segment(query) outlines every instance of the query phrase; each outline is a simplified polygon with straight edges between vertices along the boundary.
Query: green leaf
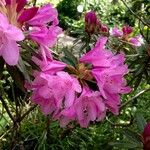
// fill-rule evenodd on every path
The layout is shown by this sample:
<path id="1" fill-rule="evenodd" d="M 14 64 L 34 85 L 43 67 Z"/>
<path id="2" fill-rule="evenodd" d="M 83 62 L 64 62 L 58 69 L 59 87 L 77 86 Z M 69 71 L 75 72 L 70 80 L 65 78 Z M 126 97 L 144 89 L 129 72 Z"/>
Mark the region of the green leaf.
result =
<path id="1" fill-rule="evenodd" d="M 141 141 L 140 137 L 137 133 L 132 131 L 128 129 L 125 129 L 123 132 L 124 135 L 130 140 L 136 143 L 141 143 Z"/>
<path id="2" fill-rule="evenodd" d="M 15 85 L 23 92 L 25 93 L 26 89 L 25 91 L 24 84 L 24 80 L 25 80 L 23 75 L 22 74 L 16 66 L 12 66 L 6 65 L 7 67 L 7 69 L 9 73 L 14 81 Z"/>
<path id="3" fill-rule="evenodd" d="M 65 58 L 69 63 L 70 64 L 74 66 L 76 66 L 78 63 L 78 61 L 76 57 L 68 50 L 67 49 L 66 47 L 64 50 L 63 48 L 64 55 L 65 53 Z"/>
<path id="4" fill-rule="evenodd" d="M 137 124 L 138 128 L 140 131 L 140 132 L 144 132 L 143 131 L 146 124 L 146 121 L 141 113 L 136 113 L 135 117 L 136 117 Z"/>
<path id="5" fill-rule="evenodd" d="M 1 57 L 0 62 L 0 80 L 3 75 L 4 63 L 4 61 Z"/>
<path id="6" fill-rule="evenodd" d="M 140 145 L 136 143 L 132 142 L 127 142 L 129 143 L 125 142 L 110 142 L 109 145 L 120 148 L 131 148 L 129 149 L 135 148 L 133 149 L 140 147 Z"/>

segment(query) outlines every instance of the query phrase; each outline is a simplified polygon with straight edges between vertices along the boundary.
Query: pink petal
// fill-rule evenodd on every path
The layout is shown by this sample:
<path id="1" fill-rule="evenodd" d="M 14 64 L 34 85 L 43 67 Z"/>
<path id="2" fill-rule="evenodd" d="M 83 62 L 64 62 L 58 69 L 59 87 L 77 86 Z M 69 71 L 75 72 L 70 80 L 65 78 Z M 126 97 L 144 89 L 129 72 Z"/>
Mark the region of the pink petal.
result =
<path id="1" fill-rule="evenodd" d="M 25 38 L 23 32 L 18 28 L 12 25 L 9 25 L 9 26 L 5 32 L 4 32 L 6 37 L 11 40 L 17 41 L 21 41 Z"/>
<path id="2" fill-rule="evenodd" d="M 2 55 L 7 64 L 12 65 L 12 66 L 17 64 L 19 59 L 19 47 L 18 47 L 16 42 L 15 41 L 7 40 L 7 42 L 3 44 L 2 48 L 1 48 L 3 52 Z"/>
<path id="3" fill-rule="evenodd" d="M 32 19 L 28 21 L 28 24 L 34 26 L 40 26 L 47 23 L 52 21 L 53 23 L 53 25 L 57 25 L 58 24 L 58 20 L 57 18 L 58 14 L 56 9 L 55 8 L 54 9 L 52 5 L 48 4 L 46 5 L 45 5 L 39 9 L 37 13 Z"/>
<path id="4" fill-rule="evenodd" d="M 27 21 L 33 18 L 36 14 L 38 10 L 38 7 L 31 7 L 33 8 L 26 9 L 22 12 L 18 19 L 19 20 L 17 21 L 22 23 Z"/>
<path id="5" fill-rule="evenodd" d="M 123 32 L 116 27 L 114 27 L 110 32 L 111 35 L 117 37 L 122 37 L 123 36 Z"/>
<path id="6" fill-rule="evenodd" d="M 2 28 L 6 29 L 8 27 L 9 23 L 7 18 L 6 15 L 5 15 L 1 13 L 0 14 L 0 21 L 1 19 L 0 24 L 0 28 Z"/>

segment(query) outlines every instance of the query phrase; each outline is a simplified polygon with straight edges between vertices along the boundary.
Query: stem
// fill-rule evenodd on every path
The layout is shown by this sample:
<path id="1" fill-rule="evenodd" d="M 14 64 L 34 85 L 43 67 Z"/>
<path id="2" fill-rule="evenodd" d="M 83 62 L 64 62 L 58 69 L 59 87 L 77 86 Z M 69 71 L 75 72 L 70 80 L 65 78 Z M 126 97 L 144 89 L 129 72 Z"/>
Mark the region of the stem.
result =
<path id="1" fill-rule="evenodd" d="M 133 11 L 124 0 L 121 0 L 124 4 L 134 16 L 138 19 L 145 25 L 149 27 L 150 27 L 150 25 L 143 20 L 134 12 Z"/>
<path id="2" fill-rule="evenodd" d="M 15 121 L 15 120 L 8 107 L 6 102 L 5 101 L 1 95 L 0 97 L 2 104 L 6 111 L 9 116 L 14 123 Z"/>
<path id="3" fill-rule="evenodd" d="M 33 2 L 33 6 L 36 6 L 37 0 L 34 0 Z"/>
<path id="4" fill-rule="evenodd" d="M 120 111 L 121 110 L 127 105 L 134 100 L 146 92 L 150 91 L 150 88 L 143 90 L 130 99 L 121 105 L 123 106 L 120 107 Z"/>
<path id="5" fill-rule="evenodd" d="M 33 105 L 35 106 L 29 108 L 29 110 L 22 115 L 18 121 L 20 122 L 33 110 L 37 107 L 37 105 Z"/>

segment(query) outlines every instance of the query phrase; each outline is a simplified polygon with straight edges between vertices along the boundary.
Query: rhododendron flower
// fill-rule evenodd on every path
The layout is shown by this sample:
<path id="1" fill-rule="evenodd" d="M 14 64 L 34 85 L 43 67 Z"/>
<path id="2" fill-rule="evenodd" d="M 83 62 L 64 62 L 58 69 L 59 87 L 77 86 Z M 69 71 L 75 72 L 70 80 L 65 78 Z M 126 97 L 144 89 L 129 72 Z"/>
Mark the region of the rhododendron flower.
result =
<path id="1" fill-rule="evenodd" d="M 122 30 L 124 35 L 128 35 L 132 33 L 133 31 L 132 27 L 127 25 L 125 26 L 123 26 Z"/>
<path id="2" fill-rule="evenodd" d="M 90 121 L 100 121 L 104 119 L 106 114 L 106 109 L 105 104 L 98 91 L 91 91 L 88 87 L 84 87 L 82 93 L 79 98 L 76 99 L 74 104 L 70 107 L 66 109 L 63 110 L 59 115 L 60 119 L 59 117 L 60 125 L 63 127 L 67 125 L 70 121 L 75 120 L 78 122 L 79 122 L 80 126 L 85 128 L 89 125 Z"/>
<path id="3" fill-rule="evenodd" d="M 35 78 L 27 88 L 33 90 L 32 99 L 33 102 L 40 105 L 41 109 L 44 114 L 51 114 L 53 120 L 58 120 L 61 126 L 63 127 L 67 125 L 72 121 L 75 121 L 80 124 L 81 127 L 87 127 L 91 121 L 100 121 L 104 119 L 106 115 L 107 110 L 111 111 L 113 114 L 118 115 L 121 101 L 120 100 L 120 95 L 128 93 L 132 90 L 126 86 L 126 81 L 123 76 L 128 73 L 128 69 L 125 63 L 125 56 L 123 53 L 115 55 L 109 50 L 105 48 L 106 43 L 108 38 L 102 37 L 98 39 L 98 40 L 94 48 L 80 58 L 80 63 L 75 67 L 71 66 L 67 66 L 67 64 L 57 61 L 53 59 L 48 47 L 41 44 L 37 55 L 33 57 L 33 61 L 40 67 L 40 71 L 35 72 L 34 75 Z M 95 87 L 88 86 L 91 81 L 94 85 L 95 83 Z"/>
<path id="4" fill-rule="evenodd" d="M 66 66 L 66 64 L 62 62 L 54 60 L 53 59 L 51 55 L 51 53 L 49 49 L 47 49 L 49 48 L 45 46 L 41 46 L 39 50 L 39 55 L 40 55 L 39 57 L 41 58 L 38 58 L 34 56 L 33 55 L 32 59 L 40 68 L 43 73 L 52 74 L 54 74 L 58 72 L 59 71 L 63 70 Z"/>
<path id="5" fill-rule="evenodd" d="M 126 83 L 124 77 L 124 75 L 128 73 L 127 65 L 124 65 L 124 63 L 125 59 L 124 54 L 119 54 L 114 56 L 112 52 L 106 49 L 105 50 L 105 46 L 107 39 L 106 37 L 102 37 L 98 39 L 98 40 L 95 47 L 90 51 L 87 53 L 82 57 L 81 57 L 80 61 L 86 63 L 90 63 L 93 65 L 92 72 L 93 77 L 96 79 L 100 92 L 105 100 L 106 105 L 110 111 L 111 111 L 115 114 L 118 114 L 119 112 L 120 98 L 119 94 L 123 94 L 128 93 L 132 90 L 128 87 L 126 87 Z"/>
<path id="6" fill-rule="evenodd" d="M 128 93 L 132 90 L 128 87 L 126 87 L 126 84 L 124 79 L 123 76 L 124 75 L 127 73 L 127 67 L 125 66 L 119 67 L 118 65 L 118 67 L 111 69 L 112 68 L 105 69 L 107 68 L 100 70 L 102 69 L 93 69 L 92 74 L 93 72 L 93 75 L 97 81 L 98 86 L 101 93 L 106 101 L 105 101 L 107 106 L 111 112 L 112 111 L 114 114 L 118 114 L 119 112 L 120 99 L 119 94 L 123 94 Z"/>
<path id="7" fill-rule="evenodd" d="M 66 108 L 71 106 L 74 102 L 75 98 L 75 93 L 78 92 L 78 93 L 81 92 L 81 87 L 78 81 L 78 80 L 73 77 L 71 77 L 68 73 L 64 72 L 57 72 L 57 74 L 53 75 L 48 74 L 40 72 L 35 75 L 35 78 L 30 87 L 30 89 L 32 89 L 33 90 L 32 101 L 40 105 L 41 108 L 44 114 L 48 114 L 54 112 L 55 112 L 56 115 L 60 109 L 64 107 Z M 53 104 L 54 108 L 53 106 L 54 109 L 46 109 L 46 112 L 44 108 L 45 104 Z"/>
<path id="8" fill-rule="evenodd" d="M 150 148 L 150 123 L 146 123 L 148 124 L 146 125 L 142 134 L 143 140 L 143 147 L 144 145 L 143 149 L 145 150 L 149 150 Z"/>
<path id="9" fill-rule="evenodd" d="M 97 121 L 95 120 L 99 121 L 104 119 L 105 117 L 105 105 L 102 98 L 100 97 L 100 93 L 97 91 L 93 92 L 89 89 L 87 88 L 83 88 L 83 91 L 81 95 L 77 100 L 76 98 L 76 104 L 75 102 L 74 107 L 77 117 L 77 119 L 81 127 L 87 127 L 90 121 Z"/>
<path id="10" fill-rule="evenodd" d="M 125 26 L 121 29 L 123 30 L 120 30 L 116 27 L 114 27 L 114 28 L 110 30 L 110 35 L 115 36 L 113 37 L 117 37 L 128 42 L 130 44 L 137 47 L 142 45 L 140 44 L 143 44 L 143 39 L 141 35 L 135 36 L 136 37 L 131 37 L 131 34 L 133 31 L 132 27 L 128 26 Z"/>
<path id="11" fill-rule="evenodd" d="M 103 38 L 99 38 L 94 48 L 80 58 L 80 61 L 86 63 L 90 63 L 94 66 L 97 67 L 95 66 L 102 67 L 108 67 L 112 64 L 111 63 L 109 60 L 110 57 L 112 57 L 112 52 L 110 51 L 106 51 L 105 49 L 105 45 L 107 41 L 107 38 L 105 37 L 101 37 Z"/>
<path id="12" fill-rule="evenodd" d="M 0 14 L 0 56 L 2 56 L 4 60 L 5 60 L 7 64 L 12 65 L 16 65 L 18 63 L 19 57 L 19 48 L 16 42 L 17 41 L 22 41 L 24 38 L 24 36 L 21 30 L 18 28 L 14 26 L 9 23 L 7 17 L 1 13 Z"/>
<path id="13" fill-rule="evenodd" d="M 120 30 L 116 27 L 114 27 L 114 28 L 110 30 L 110 33 L 112 36 L 119 37 L 123 36 L 123 31 Z"/>
<path id="14" fill-rule="evenodd" d="M 29 38 L 33 40 L 34 41 L 35 41 L 40 45 L 44 45 L 49 47 L 53 47 L 57 40 L 58 35 L 62 33 L 62 29 L 60 27 L 56 26 L 50 26 L 49 28 L 45 27 L 33 27 L 31 31 L 29 33 Z"/>
<path id="15" fill-rule="evenodd" d="M 6 15 L 7 16 L 10 23 L 20 28 L 21 28 L 24 23 L 29 20 L 33 18 L 37 12 L 38 10 L 38 8 L 37 7 L 33 7 L 26 9 L 24 8 L 27 3 L 27 0 L 5 0 L 5 2 L 1 2 L 0 8 L 0 12 Z"/>
<path id="16" fill-rule="evenodd" d="M 142 45 L 144 43 L 143 39 L 141 35 L 137 35 L 139 36 L 136 36 L 132 38 L 129 39 L 129 42 L 133 44 L 131 45 L 137 46 L 137 47 Z"/>

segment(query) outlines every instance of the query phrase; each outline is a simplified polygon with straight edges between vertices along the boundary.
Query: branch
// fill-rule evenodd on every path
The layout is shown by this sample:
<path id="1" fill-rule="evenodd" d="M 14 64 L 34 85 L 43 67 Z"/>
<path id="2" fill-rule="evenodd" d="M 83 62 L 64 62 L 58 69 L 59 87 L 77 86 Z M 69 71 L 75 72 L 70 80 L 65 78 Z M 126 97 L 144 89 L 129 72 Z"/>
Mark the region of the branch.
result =
<path id="1" fill-rule="evenodd" d="M 121 105 L 120 110 L 122 109 L 131 102 L 146 92 L 150 91 L 150 88 L 143 90 L 133 97 Z"/>
<path id="2" fill-rule="evenodd" d="M 35 106 L 30 107 L 28 111 L 23 114 L 19 119 L 18 121 L 20 122 L 33 110 L 37 107 L 37 105 L 33 105 Z"/>
<path id="3" fill-rule="evenodd" d="M 150 27 L 150 25 L 143 20 L 134 12 L 133 11 L 124 0 L 121 0 L 124 4 L 135 17 L 141 21 L 141 22 L 149 27 Z"/>
<path id="4" fill-rule="evenodd" d="M 15 120 L 10 111 L 8 107 L 6 102 L 5 101 L 1 95 L 0 97 L 2 104 L 2 105 L 5 109 L 7 113 L 13 122 L 15 122 Z"/>

